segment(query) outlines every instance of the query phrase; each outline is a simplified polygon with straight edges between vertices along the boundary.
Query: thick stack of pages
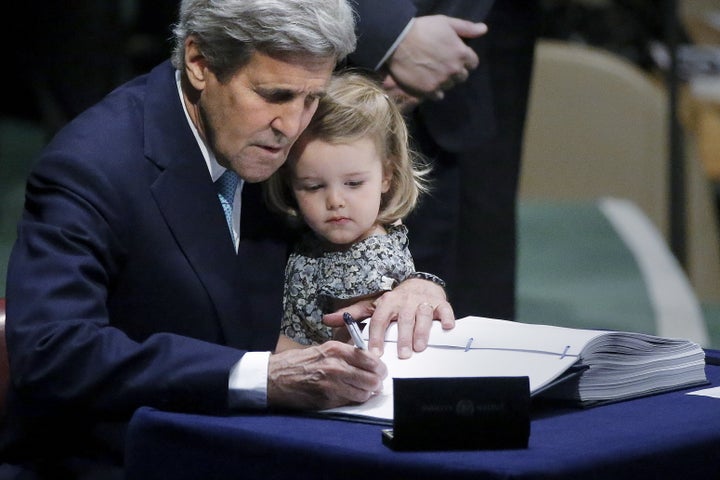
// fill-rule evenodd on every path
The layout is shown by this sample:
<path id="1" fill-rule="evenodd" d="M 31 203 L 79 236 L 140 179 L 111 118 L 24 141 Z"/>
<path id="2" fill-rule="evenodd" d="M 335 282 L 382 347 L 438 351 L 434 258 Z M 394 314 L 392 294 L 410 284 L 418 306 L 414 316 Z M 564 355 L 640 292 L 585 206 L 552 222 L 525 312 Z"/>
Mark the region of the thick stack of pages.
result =
<path id="1" fill-rule="evenodd" d="M 457 321 L 454 329 L 445 332 L 437 321 L 433 323 L 428 349 L 405 360 L 398 359 L 396 353 L 397 329 L 393 326 L 388 330 L 383 358 L 388 367 L 389 374 L 384 384 L 383 391 L 364 404 L 321 411 L 323 415 L 390 424 L 393 418 L 392 378 L 528 376 L 532 396 L 587 406 L 633 398 L 707 383 L 704 352 L 700 346 L 688 340 L 664 338 L 640 333 L 579 329 L 522 323 L 479 317 L 467 317 Z M 367 340 L 367 327 L 363 334 Z"/>
<path id="2" fill-rule="evenodd" d="M 541 397 L 568 401 L 585 406 L 627 399 L 676 389 L 706 383 L 704 353 L 700 346 L 688 340 L 664 338 L 645 334 L 624 332 L 607 332 L 592 338 L 581 351 L 577 364 L 589 367 L 582 374 L 566 381 L 562 382 L 542 393 Z"/>

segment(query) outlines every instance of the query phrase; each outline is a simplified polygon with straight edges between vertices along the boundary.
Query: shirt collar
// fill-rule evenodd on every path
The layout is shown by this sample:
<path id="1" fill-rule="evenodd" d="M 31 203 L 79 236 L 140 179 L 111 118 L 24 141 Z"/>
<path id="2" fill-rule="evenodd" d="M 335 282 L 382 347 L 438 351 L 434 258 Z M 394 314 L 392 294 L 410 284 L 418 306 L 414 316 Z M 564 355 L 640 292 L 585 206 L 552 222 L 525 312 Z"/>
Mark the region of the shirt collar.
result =
<path id="1" fill-rule="evenodd" d="M 209 149 L 204 140 L 200 135 L 195 125 L 192 121 L 187 110 L 184 99 L 181 83 L 181 75 L 179 70 L 175 70 L 175 74 L 176 86 L 187 122 L 191 129 L 204 158 L 213 183 L 226 171 L 226 168 L 220 165 L 217 161 L 213 152 Z"/>

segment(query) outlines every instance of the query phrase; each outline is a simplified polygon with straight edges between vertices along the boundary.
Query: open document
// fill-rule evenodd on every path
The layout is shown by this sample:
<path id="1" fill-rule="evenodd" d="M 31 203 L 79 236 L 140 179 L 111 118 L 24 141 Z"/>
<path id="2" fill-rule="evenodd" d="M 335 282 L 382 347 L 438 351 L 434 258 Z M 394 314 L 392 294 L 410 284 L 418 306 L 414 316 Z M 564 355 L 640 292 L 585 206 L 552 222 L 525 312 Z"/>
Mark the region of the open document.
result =
<path id="1" fill-rule="evenodd" d="M 704 352 L 699 345 L 687 340 L 665 338 L 639 333 L 580 329 L 523 323 L 479 317 L 466 317 L 457 321 L 454 329 L 445 331 L 438 321 L 433 322 L 428 349 L 402 361 L 396 357 L 397 328 L 394 324 L 387 330 L 384 359 L 389 371 L 382 392 L 363 404 L 324 410 L 321 414 L 341 418 L 391 424 L 393 419 L 392 378 L 528 376 L 531 395 L 585 406 L 637 397 L 706 383 Z M 367 327 L 362 334 L 367 341 Z"/>

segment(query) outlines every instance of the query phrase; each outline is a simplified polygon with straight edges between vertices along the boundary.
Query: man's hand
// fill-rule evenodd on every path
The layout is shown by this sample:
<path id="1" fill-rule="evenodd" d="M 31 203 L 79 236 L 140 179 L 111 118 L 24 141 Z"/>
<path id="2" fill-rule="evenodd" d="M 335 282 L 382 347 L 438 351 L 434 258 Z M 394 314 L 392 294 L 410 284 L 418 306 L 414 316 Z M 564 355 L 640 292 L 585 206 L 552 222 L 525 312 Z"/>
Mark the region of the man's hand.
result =
<path id="1" fill-rule="evenodd" d="M 271 355 L 269 362 L 267 395 L 269 406 L 296 409 L 325 409 L 367 401 L 374 393 L 382 391 L 382 383 L 387 374 L 387 366 L 375 355 L 338 341 L 329 341 L 324 344 L 302 349 L 293 349 Z"/>
<path id="2" fill-rule="evenodd" d="M 382 85 L 387 94 L 396 104 L 402 113 L 408 113 L 415 109 L 424 99 L 412 95 L 405 91 L 397 84 L 392 76 L 388 74 L 383 78 Z"/>
<path id="3" fill-rule="evenodd" d="M 440 15 L 417 17 L 410 29 L 386 63 L 385 67 L 401 89 L 416 97 L 423 97 L 438 100 L 444 97 L 444 90 L 448 90 L 458 83 L 464 82 L 469 77 L 469 72 L 478 66 L 479 60 L 475 52 L 464 43 L 463 39 L 475 38 L 484 35 L 487 31 L 487 26 L 483 23 L 474 23 L 466 20 Z"/>
<path id="4" fill-rule="evenodd" d="M 440 319 L 444 329 L 452 329 L 456 323 L 451 305 L 447 302 L 445 292 L 439 285 L 424 279 L 408 279 L 390 291 L 386 292 L 375 300 L 364 300 L 323 317 L 323 322 L 329 326 L 338 327 L 344 325 L 342 318 L 343 312 L 347 312 L 359 320 L 371 317 L 368 349 L 380 357 L 383 353 L 385 332 L 392 321 L 398 321 L 398 336 L 397 353 L 399 358 L 409 358 L 414 351 L 419 352 L 426 348 L 433 319 Z"/>

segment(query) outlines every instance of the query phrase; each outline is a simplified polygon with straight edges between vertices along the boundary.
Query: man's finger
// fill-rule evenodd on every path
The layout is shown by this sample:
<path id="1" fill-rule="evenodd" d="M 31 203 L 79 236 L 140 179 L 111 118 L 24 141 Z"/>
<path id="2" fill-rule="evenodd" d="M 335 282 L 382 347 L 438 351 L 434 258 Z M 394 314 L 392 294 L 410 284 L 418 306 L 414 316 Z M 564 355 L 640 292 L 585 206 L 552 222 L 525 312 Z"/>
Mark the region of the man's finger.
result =
<path id="1" fill-rule="evenodd" d="M 450 303 L 446 301 L 442 301 L 436 306 L 434 310 L 434 319 L 440 319 L 443 330 L 448 330 L 454 328 L 455 324 L 455 317 L 454 312 Z"/>
<path id="2" fill-rule="evenodd" d="M 397 321 L 398 334 L 397 343 L 397 352 L 398 358 L 404 359 L 412 356 L 413 352 L 413 343 L 417 309 L 411 310 L 402 309 L 398 312 Z"/>
<path id="3" fill-rule="evenodd" d="M 427 340 L 429 337 L 429 332 L 431 328 L 434 315 L 435 307 L 427 302 L 422 302 L 417 308 L 415 319 L 415 325 L 413 335 L 413 350 L 416 352 L 422 352 L 427 346 Z"/>
<path id="4" fill-rule="evenodd" d="M 477 38 L 487 33 L 488 29 L 487 24 L 480 22 L 475 22 L 453 17 L 448 17 L 448 21 L 450 25 L 461 38 Z"/>

